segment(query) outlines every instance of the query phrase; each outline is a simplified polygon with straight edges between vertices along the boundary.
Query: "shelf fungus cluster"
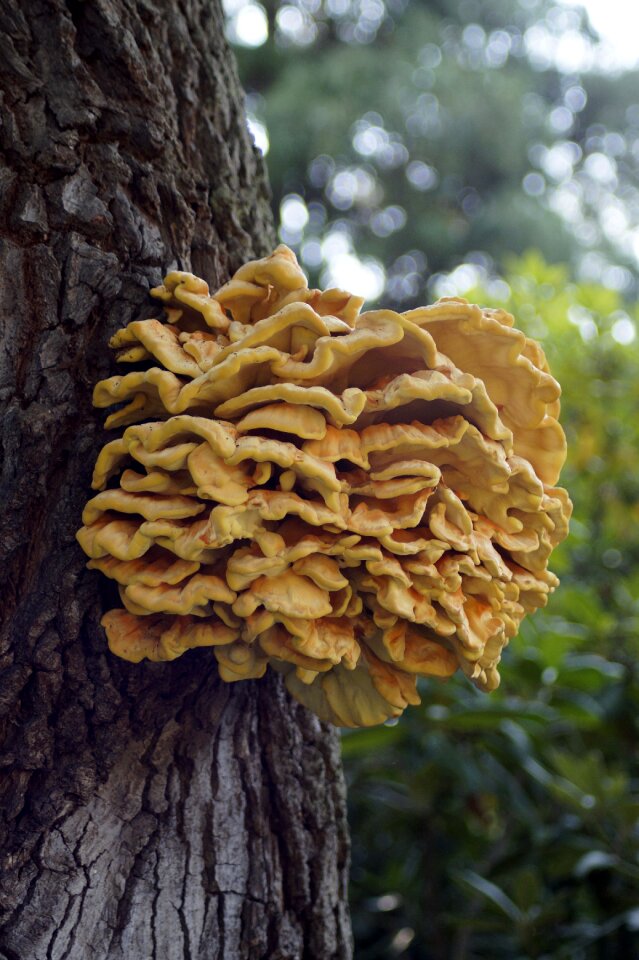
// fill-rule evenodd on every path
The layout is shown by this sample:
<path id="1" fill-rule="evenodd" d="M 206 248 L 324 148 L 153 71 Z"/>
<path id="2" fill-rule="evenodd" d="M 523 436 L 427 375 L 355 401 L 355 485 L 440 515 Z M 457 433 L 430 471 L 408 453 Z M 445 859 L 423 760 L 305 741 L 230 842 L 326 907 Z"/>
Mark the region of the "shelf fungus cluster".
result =
<path id="1" fill-rule="evenodd" d="M 565 437 L 557 421 L 560 392 L 539 346 L 512 327 L 512 316 L 452 298 L 401 314 L 386 309 L 361 312 L 362 300 L 341 290 L 310 290 L 292 252 L 282 245 L 269 257 L 246 264 L 212 296 L 205 282 L 188 273 L 172 272 L 153 293 L 164 305 L 165 318 L 134 321 L 110 340 L 120 361 L 132 364 L 131 372 L 99 382 L 93 395 L 97 407 L 114 407 L 106 426 L 125 429 L 99 453 L 92 484 L 98 492 L 86 505 L 78 538 L 92 566 L 118 582 L 123 607 L 103 616 L 111 651 L 129 661 L 174 659 L 193 647 L 212 647 L 223 681 L 260 677 L 270 665 L 283 673 L 291 693 L 325 720 L 348 727 L 380 723 L 419 702 L 415 680 L 420 676 L 447 677 L 460 668 L 482 690 L 497 686 L 500 653 L 526 614 L 545 604 L 558 581 L 546 568 L 552 548 L 566 536 L 571 501 L 555 486 L 565 455 Z"/>

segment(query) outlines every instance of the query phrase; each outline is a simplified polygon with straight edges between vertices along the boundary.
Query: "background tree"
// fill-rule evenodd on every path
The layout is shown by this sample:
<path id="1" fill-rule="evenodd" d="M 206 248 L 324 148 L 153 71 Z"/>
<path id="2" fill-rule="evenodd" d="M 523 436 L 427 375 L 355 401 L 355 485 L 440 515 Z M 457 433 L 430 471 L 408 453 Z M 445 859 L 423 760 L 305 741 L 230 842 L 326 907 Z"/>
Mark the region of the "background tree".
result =
<path id="1" fill-rule="evenodd" d="M 97 451 L 105 440 L 91 402 L 92 384 L 109 372 L 106 344 L 110 334 L 150 306 L 146 294 L 168 268 L 191 269 L 217 285 L 246 259 L 269 250 L 273 236 L 263 169 L 247 136 L 241 96 L 232 59 L 223 39 L 221 10 L 209 0 L 148 0 L 134 5 L 122 0 L 7 0 L 0 11 L 0 83 L 2 91 L 0 202 L 2 217 L 0 261 L 2 423 L 0 705 L 2 743 L 0 790 L 0 954 L 8 960 L 99 958 L 345 958 L 350 956 L 350 935 L 344 895 L 348 853 L 337 736 L 286 696 L 277 677 L 232 687 L 218 682 L 214 659 L 201 650 L 172 665 L 124 664 L 109 655 L 98 623 L 108 587 L 86 569 L 74 539 Z"/>
<path id="2" fill-rule="evenodd" d="M 500 0 L 488 4 L 470 0 L 267 0 L 227 0 L 231 37 L 235 37 L 242 76 L 260 142 L 269 137 L 268 165 L 282 236 L 299 251 L 307 269 L 356 283 L 361 274 L 368 296 L 408 306 L 433 293 L 433 278 L 465 259 L 488 269 L 504 269 L 504 257 L 537 247 L 549 262 L 568 262 L 582 280 L 601 280 L 634 295 L 636 262 L 634 225 L 639 221 L 637 72 L 620 73 L 609 49 L 596 38 L 582 9 L 547 0 Z M 260 9 L 270 29 L 259 33 Z"/>

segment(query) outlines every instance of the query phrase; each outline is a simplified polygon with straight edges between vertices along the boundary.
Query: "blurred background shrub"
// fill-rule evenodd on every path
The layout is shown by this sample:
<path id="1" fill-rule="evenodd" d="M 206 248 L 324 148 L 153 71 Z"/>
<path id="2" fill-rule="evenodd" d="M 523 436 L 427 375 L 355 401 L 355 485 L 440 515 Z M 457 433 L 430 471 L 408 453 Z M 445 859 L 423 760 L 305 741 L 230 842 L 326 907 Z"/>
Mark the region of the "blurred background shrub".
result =
<path id="1" fill-rule="evenodd" d="M 571 538 L 555 553 L 553 566 L 563 583 L 546 608 L 524 622 L 520 635 L 505 652 L 500 690 L 487 697 L 456 678 L 446 685 L 424 684 L 422 707 L 408 712 L 395 727 L 344 735 L 354 837 L 353 893 L 359 958 L 542 958 L 624 958 L 639 957 L 639 800 L 637 758 L 639 699 L 639 387 L 636 350 L 614 338 L 637 318 L 619 294 L 595 284 L 570 282 L 565 268 L 547 265 L 537 253 L 511 260 L 504 279 L 510 291 L 505 302 L 528 331 L 544 341 L 552 368 L 565 389 L 562 410 L 570 454 L 562 479 L 575 499 Z M 485 286 L 468 291 L 469 299 L 496 304 Z"/>
<path id="2" fill-rule="evenodd" d="M 556 553 L 553 566 L 563 583 L 547 608 L 528 620 L 505 653 L 500 690 L 485 697 L 461 679 L 422 685 L 423 703 L 392 726 L 343 734 L 353 837 L 352 903 L 358 960 L 528 960 L 631 960 L 639 955 L 639 675 L 639 372 L 637 288 L 639 253 L 639 74 L 636 50 L 598 37 L 582 7 L 539 0 L 227 0 L 228 31 L 238 53 L 253 135 L 267 159 L 280 238 L 295 249 L 314 282 L 337 285 L 403 310 L 442 295 L 458 295 L 513 311 L 521 328 L 541 341 L 564 392 L 562 420 L 568 436 L 569 460 L 562 478 L 576 505 L 570 540 Z M 627 39 L 636 36 L 639 17 L 628 3 L 621 10 Z M 606 14 L 614 26 L 615 0 L 607 0 Z"/>

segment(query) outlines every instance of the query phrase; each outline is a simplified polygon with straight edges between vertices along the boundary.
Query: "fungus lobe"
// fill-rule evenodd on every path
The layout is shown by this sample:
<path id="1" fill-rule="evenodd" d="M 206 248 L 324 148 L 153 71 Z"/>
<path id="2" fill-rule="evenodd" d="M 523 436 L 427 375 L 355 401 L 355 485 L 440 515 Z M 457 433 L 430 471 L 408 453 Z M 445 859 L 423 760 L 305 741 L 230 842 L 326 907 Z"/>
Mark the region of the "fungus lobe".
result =
<path id="1" fill-rule="evenodd" d="M 560 390 L 539 346 L 513 327 L 512 316 L 452 298 L 402 314 L 387 310 L 361 312 L 362 300 L 342 290 L 311 291 L 292 251 L 281 245 L 270 256 L 246 264 L 212 296 L 204 280 L 174 271 L 151 293 L 163 303 L 165 318 L 134 321 L 110 339 L 119 361 L 133 365 L 132 371 L 97 383 L 93 397 L 96 407 L 117 406 L 106 426 L 125 429 L 100 452 L 78 539 L 90 564 L 118 583 L 122 606 L 102 617 L 112 653 L 134 662 L 172 660 L 193 647 L 210 646 L 225 682 L 262 676 L 269 665 L 284 673 L 289 691 L 324 720 L 347 727 L 379 724 L 419 702 L 415 679 L 420 676 L 448 677 L 459 668 L 484 691 L 496 688 L 501 651 L 527 614 L 546 603 L 558 580 L 546 567 L 552 550 L 566 536 L 571 504 L 565 491 L 556 485 L 567 447 L 558 419 Z"/>

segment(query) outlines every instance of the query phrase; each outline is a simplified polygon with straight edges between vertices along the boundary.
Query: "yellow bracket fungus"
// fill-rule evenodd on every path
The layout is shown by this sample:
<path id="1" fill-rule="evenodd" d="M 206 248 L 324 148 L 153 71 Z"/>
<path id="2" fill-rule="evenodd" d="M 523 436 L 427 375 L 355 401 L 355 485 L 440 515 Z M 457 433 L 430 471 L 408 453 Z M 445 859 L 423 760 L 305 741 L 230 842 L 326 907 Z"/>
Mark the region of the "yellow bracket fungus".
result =
<path id="1" fill-rule="evenodd" d="M 268 257 L 246 264 L 212 296 L 205 282 L 188 273 L 173 272 L 151 293 L 162 302 L 166 317 L 132 322 L 110 339 L 119 361 L 136 365 L 131 372 L 97 383 L 93 402 L 100 407 L 118 406 L 106 426 L 126 428 L 100 452 L 78 539 L 94 567 L 118 583 L 123 607 L 103 616 L 111 652 L 132 662 L 172 660 L 193 647 L 212 646 L 224 682 L 260 677 L 269 665 L 284 673 L 290 693 L 325 720 L 343 726 L 377 725 L 419 702 L 417 676 L 448 677 L 460 668 L 482 690 L 496 688 L 501 651 L 527 613 L 545 604 L 558 579 L 546 569 L 551 551 L 566 536 L 571 504 L 565 491 L 555 486 L 565 455 L 565 438 L 558 421 L 560 391 L 540 347 L 513 327 L 512 316 L 452 298 L 402 314 L 387 309 L 361 313 L 362 301 L 343 290 L 311 291 L 292 251 L 281 245 Z"/>

